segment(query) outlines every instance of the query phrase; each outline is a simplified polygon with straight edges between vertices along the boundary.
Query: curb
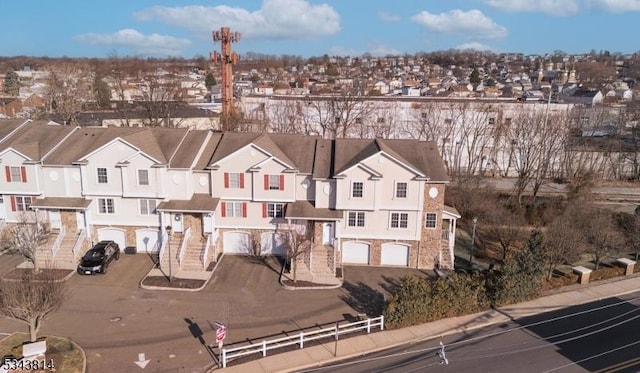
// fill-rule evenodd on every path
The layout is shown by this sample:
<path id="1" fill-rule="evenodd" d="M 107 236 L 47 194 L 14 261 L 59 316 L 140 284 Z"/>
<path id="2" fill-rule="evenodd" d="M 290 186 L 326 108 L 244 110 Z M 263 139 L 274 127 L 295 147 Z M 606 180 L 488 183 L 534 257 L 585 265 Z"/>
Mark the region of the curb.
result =
<path id="1" fill-rule="evenodd" d="M 300 286 L 300 287 L 288 285 L 283 282 L 283 275 L 285 266 L 283 266 L 280 272 L 279 281 L 280 285 L 286 290 L 296 291 L 297 290 L 319 290 L 336 289 L 342 287 L 344 283 L 344 277 L 339 278 L 340 282 L 337 284 L 326 284 L 328 285 L 317 284 L 317 286 Z"/>
<path id="2" fill-rule="evenodd" d="M 145 279 L 149 276 L 149 274 L 153 268 L 143 277 L 139 283 L 139 287 L 143 289 L 154 291 L 172 291 L 193 292 L 197 292 L 203 290 L 207 286 L 216 270 L 220 264 L 224 256 L 222 253 L 216 264 L 212 270 L 206 272 L 211 272 L 208 276 L 203 285 L 197 288 L 183 288 L 175 287 L 177 288 L 144 285 L 143 283 Z"/>

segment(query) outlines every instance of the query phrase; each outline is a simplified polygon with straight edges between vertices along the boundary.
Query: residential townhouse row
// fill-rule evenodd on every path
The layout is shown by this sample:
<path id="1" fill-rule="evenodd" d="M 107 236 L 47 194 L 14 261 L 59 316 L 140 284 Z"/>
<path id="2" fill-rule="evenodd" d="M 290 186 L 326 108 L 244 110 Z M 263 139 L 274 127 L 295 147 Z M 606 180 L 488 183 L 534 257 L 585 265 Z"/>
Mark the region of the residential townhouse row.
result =
<path id="1" fill-rule="evenodd" d="M 61 126 L 53 123 L 0 119 L 0 164 L 5 170 L 5 177 L 0 179 L 0 220 L 4 226 L 34 219 L 48 227 L 50 238 L 38 258 L 61 265 L 74 265 L 84 250 L 98 240 L 115 240 L 122 249 L 135 247 L 136 251 L 157 254 L 160 267 L 175 271 L 204 270 L 222 254 L 263 254 L 286 255 L 292 231 L 310 236 L 311 248 L 297 259 L 303 274 L 316 278 L 334 276 L 343 264 L 394 265 L 418 268 L 452 267 L 456 220 L 461 216 L 452 208 L 444 205 L 446 171 L 434 143 L 414 140 L 348 139 L 330 140 L 312 136 L 264 133 L 237 133 L 179 128 L 117 128 Z"/>

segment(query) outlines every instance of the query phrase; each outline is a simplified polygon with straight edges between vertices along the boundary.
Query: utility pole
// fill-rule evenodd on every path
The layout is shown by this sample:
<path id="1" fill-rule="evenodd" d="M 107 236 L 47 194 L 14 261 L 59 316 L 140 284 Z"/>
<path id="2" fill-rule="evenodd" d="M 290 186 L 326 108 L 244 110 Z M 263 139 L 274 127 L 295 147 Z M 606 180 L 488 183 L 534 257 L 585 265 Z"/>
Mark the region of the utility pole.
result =
<path id="1" fill-rule="evenodd" d="M 240 32 L 231 32 L 229 27 L 223 27 L 218 31 L 213 31 L 213 41 L 221 43 L 221 53 L 214 51 L 212 56 L 213 62 L 221 64 L 222 98 L 222 130 L 229 130 L 229 123 L 233 110 L 233 79 L 232 66 L 237 64 L 238 58 L 238 54 L 231 51 L 231 44 L 239 41 L 241 37 Z"/>

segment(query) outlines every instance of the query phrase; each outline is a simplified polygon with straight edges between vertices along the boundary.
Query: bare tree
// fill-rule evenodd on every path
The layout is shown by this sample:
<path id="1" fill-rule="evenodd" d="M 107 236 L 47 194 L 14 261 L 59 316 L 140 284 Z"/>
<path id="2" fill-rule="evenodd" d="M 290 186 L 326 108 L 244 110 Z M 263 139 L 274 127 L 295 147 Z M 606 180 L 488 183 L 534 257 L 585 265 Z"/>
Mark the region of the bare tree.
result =
<path id="1" fill-rule="evenodd" d="M 58 278 L 51 271 L 44 271 L 38 274 L 31 271 L 25 271 L 19 280 L 2 280 L 2 286 L 0 286 L 0 313 L 4 315 L 27 324 L 29 328 L 30 342 L 36 342 L 38 333 L 44 320 L 52 313 L 58 310 L 67 298 L 67 291 L 66 282 Z"/>
<path id="2" fill-rule="evenodd" d="M 577 205 L 569 208 L 561 215 L 552 221 L 544 233 L 546 251 L 547 279 L 551 279 L 554 270 L 560 265 L 573 262 L 578 259 L 583 252 L 585 243 L 582 235 L 575 225 L 573 220 L 573 216 L 580 212 L 576 211 Z"/>
<path id="3" fill-rule="evenodd" d="M 17 250 L 26 260 L 32 264 L 37 273 L 40 269 L 40 262 L 37 257 L 38 249 L 47 242 L 49 235 L 45 230 L 43 226 L 30 216 L 25 213 L 21 216 L 20 221 L 7 227 L 4 236 L 4 246 Z"/>
<path id="4" fill-rule="evenodd" d="M 296 224 L 289 223 L 287 232 L 281 234 L 287 249 L 287 258 L 291 264 L 291 269 L 293 276 L 293 282 L 297 283 L 297 276 L 298 260 L 305 254 L 310 252 L 312 244 L 313 236 L 312 225 L 306 221 L 301 221 Z"/>
<path id="5" fill-rule="evenodd" d="M 367 100 L 346 94 L 319 97 L 311 99 L 307 102 L 307 112 L 305 113 L 309 118 L 312 130 L 314 129 L 326 138 L 342 138 L 349 137 L 354 128 L 357 124 L 362 123 L 369 117 L 373 110 L 373 106 Z"/>
<path id="6" fill-rule="evenodd" d="M 485 238 L 490 240 L 496 242 L 501 252 L 502 261 L 505 260 L 512 250 L 517 249 L 527 237 L 529 233 L 524 230 L 525 222 L 521 215 L 510 211 L 503 207 L 497 207 L 489 211 L 485 224 Z"/>
<path id="7" fill-rule="evenodd" d="M 303 124 L 302 115 L 302 103 L 298 100 L 284 100 L 277 105 L 273 105 L 272 109 L 269 113 L 269 119 L 271 130 L 276 133 L 310 134 Z"/>
<path id="8" fill-rule="evenodd" d="M 602 260 L 618 250 L 623 243 L 623 238 L 621 233 L 618 229 L 612 214 L 608 211 L 596 208 L 591 204 L 582 201 L 579 213 L 575 214 L 574 219 L 580 230 L 580 232 L 584 238 L 586 246 L 585 252 L 589 254 L 593 257 L 595 265 L 595 270 L 599 269 Z"/>
<path id="9" fill-rule="evenodd" d="M 640 207 L 637 207 L 634 214 L 622 213 L 618 214 L 617 217 L 618 224 L 624 236 L 626 247 L 631 250 L 635 255 L 635 262 L 640 258 Z"/>
<path id="10" fill-rule="evenodd" d="M 58 115 L 67 123 L 64 124 L 77 125 L 77 114 L 81 112 L 83 108 L 83 104 L 93 99 L 94 95 L 92 84 L 94 82 L 92 68 L 86 64 L 72 61 L 64 61 L 53 65 L 49 69 L 49 75 L 46 82 L 47 86 L 45 96 L 49 103 L 49 108 L 50 112 Z"/>

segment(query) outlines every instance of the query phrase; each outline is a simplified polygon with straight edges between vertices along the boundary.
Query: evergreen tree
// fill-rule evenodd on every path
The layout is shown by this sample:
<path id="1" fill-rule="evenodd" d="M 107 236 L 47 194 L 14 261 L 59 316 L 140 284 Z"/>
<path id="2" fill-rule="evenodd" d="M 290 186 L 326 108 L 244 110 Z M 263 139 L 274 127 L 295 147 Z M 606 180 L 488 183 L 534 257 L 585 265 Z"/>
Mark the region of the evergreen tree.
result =
<path id="1" fill-rule="evenodd" d="M 469 78 L 470 82 L 471 83 L 475 85 L 479 84 L 481 81 L 478 70 L 475 67 L 470 74 Z"/>
<path id="2" fill-rule="evenodd" d="M 490 281 L 489 286 L 489 293 L 494 305 L 499 306 L 520 302 L 532 299 L 538 296 L 541 292 L 544 279 L 544 266 L 546 254 L 543 242 L 543 234 L 538 230 L 532 231 L 532 233 L 525 247 L 518 251 L 511 253 L 506 259 L 499 274 Z"/>
<path id="3" fill-rule="evenodd" d="M 211 72 L 210 72 L 206 74 L 205 79 L 205 86 L 208 90 L 209 89 L 217 84 L 217 82 L 214 76 Z"/>
<path id="4" fill-rule="evenodd" d="M 4 86 L 4 93 L 13 96 L 17 96 L 19 92 L 20 82 L 18 74 L 14 71 L 10 71 L 5 75 Z"/>

